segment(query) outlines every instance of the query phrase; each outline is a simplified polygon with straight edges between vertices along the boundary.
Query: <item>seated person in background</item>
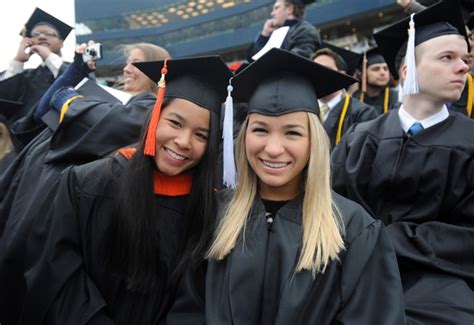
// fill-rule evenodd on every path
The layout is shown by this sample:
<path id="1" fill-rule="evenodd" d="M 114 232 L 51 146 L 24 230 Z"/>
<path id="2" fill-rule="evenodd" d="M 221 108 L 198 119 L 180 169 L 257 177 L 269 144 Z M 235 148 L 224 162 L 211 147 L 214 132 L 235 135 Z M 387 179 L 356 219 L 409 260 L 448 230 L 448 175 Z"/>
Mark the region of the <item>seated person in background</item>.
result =
<path id="1" fill-rule="evenodd" d="M 31 141 L 26 146 L 0 177 L 0 322 L 5 320 L 1 316 L 10 321 L 5 323 L 15 323 L 20 312 L 20 304 L 25 287 L 23 278 L 26 238 L 32 221 L 38 212 L 38 206 L 47 202 L 47 192 L 58 179 L 62 170 L 72 165 L 79 165 L 99 159 L 120 148 L 135 143 L 139 139 L 142 127 L 155 103 L 156 84 L 132 64 L 136 62 L 162 60 L 169 56 L 167 51 L 155 44 L 139 43 L 126 46 L 124 51 L 128 61 L 123 70 L 125 78 L 124 90 L 134 95 L 125 105 L 120 102 L 111 102 L 95 96 L 82 97 L 68 87 L 74 86 L 88 74 L 90 69 L 82 60 L 82 53 L 86 45 L 84 44 L 77 49 L 74 61 L 63 75 L 58 79 L 43 96 L 36 108 L 15 124 L 34 125 L 43 122 L 35 120 L 34 116 L 41 118 L 51 116 L 55 124 L 47 127 Z M 61 123 L 59 123 L 61 109 L 63 113 Z"/>
<path id="2" fill-rule="evenodd" d="M 320 116 L 331 143 L 331 148 L 338 144 L 341 138 L 351 125 L 376 118 L 378 114 L 374 108 L 363 103 L 348 94 L 343 88 L 333 93 L 319 98 Z M 315 52 L 313 56 L 313 61 L 342 73 L 350 75 L 354 74 L 354 65 L 350 66 L 346 62 L 360 62 L 360 55 L 350 51 L 326 43 L 322 46 L 331 46 L 331 48 L 325 47 Z M 347 61 L 343 57 L 347 57 Z"/>
<path id="3" fill-rule="evenodd" d="M 251 45 L 247 51 L 247 62 L 253 62 L 252 57 L 262 49 L 268 41 L 274 31 L 288 25 L 289 29 L 280 48 L 286 50 L 290 51 L 309 59 L 315 51 L 321 47 L 321 38 L 314 26 L 304 19 L 304 10 L 306 5 L 315 0 L 275 0 L 271 14 L 271 18 L 266 21 L 260 34 L 255 42 Z"/>
<path id="4" fill-rule="evenodd" d="M 350 129 L 332 153 L 333 187 L 336 192 L 359 203 L 375 218 L 382 220 L 386 225 L 397 254 L 403 284 L 408 324 L 471 324 L 474 318 L 474 194 L 474 121 L 460 114 L 449 112 L 446 105 L 459 99 L 466 80 L 468 48 L 463 21 L 457 1 L 447 0 L 414 15 L 415 33 L 408 40 L 409 17 L 375 34 L 374 38 L 393 72 L 398 71 L 396 56 L 406 58 L 401 68 L 404 85 L 404 94 L 402 106 L 374 120 L 361 123 Z M 414 51 L 406 51 L 407 43 L 413 45 Z"/>
<path id="5" fill-rule="evenodd" d="M 373 219 L 358 205 L 332 192 L 330 186 L 330 146 L 328 138 L 319 118 L 319 109 L 316 94 L 324 96 L 349 86 L 355 79 L 280 49 L 273 49 L 232 79 L 234 99 L 248 102 L 247 117 L 237 140 L 236 161 L 238 175 L 235 191 L 222 192 L 219 213 L 220 220 L 208 253 L 207 272 L 190 271 L 181 281 L 176 299 L 167 318 L 167 324 L 247 325 L 296 324 L 374 324 L 395 325 L 404 324 L 404 306 L 400 277 L 396 259 L 390 240 L 382 223 Z"/>
<path id="6" fill-rule="evenodd" d="M 473 36 L 474 28 L 474 13 L 466 23 L 466 31 L 468 36 L 470 47 L 469 58 L 469 62 L 470 70 L 467 75 L 467 80 L 466 85 L 459 100 L 455 102 L 450 105 L 450 109 L 465 115 L 471 118 L 474 118 L 474 58 L 474 34 Z"/>
<path id="7" fill-rule="evenodd" d="M 8 122 L 12 123 L 27 114 L 44 93 L 55 80 L 59 76 L 64 72 L 69 64 L 63 61 L 61 51 L 64 41 L 73 28 L 53 16 L 38 8 L 36 8 L 26 24 L 24 29 L 21 34 L 22 38 L 16 55 L 5 72 L 0 77 L 0 98 L 21 102 L 25 105 L 15 113 Z M 43 62 L 37 68 L 24 70 L 24 63 L 28 61 L 33 54 L 38 54 L 41 58 Z"/>
<path id="8" fill-rule="evenodd" d="M 389 109 L 393 109 L 398 102 L 398 95 L 396 91 L 389 86 L 390 78 L 390 72 L 387 64 L 383 56 L 379 52 L 378 48 L 373 48 L 365 52 L 362 62 L 361 72 L 362 72 L 359 90 L 354 93 L 353 97 L 357 98 L 362 102 L 374 107 L 379 114 L 387 113 Z"/>

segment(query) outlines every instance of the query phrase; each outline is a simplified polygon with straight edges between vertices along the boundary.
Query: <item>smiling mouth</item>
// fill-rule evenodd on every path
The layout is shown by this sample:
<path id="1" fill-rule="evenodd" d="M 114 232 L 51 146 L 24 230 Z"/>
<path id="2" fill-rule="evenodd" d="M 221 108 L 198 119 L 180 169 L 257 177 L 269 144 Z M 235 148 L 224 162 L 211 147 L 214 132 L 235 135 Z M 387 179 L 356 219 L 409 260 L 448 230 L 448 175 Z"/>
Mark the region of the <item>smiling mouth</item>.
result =
<path id="1" fill-rule="evenodd" d="M 287 162 L 281 162 L 275 163 L 277 162 L 271 162 L 266 160 L 260 159 L 260 160 L 264 166 L 274 169 L 280 169 L 285 167 L 289 165 L 289 163 Z"/>
<path id="2" fill-rule="evenodd" d="M 163 149 L 171 158 L 182 161 L 187 160 L 188 158 L 184 156 L 180 155 L 177 153 L 167 148 L 163 148 Z"/>

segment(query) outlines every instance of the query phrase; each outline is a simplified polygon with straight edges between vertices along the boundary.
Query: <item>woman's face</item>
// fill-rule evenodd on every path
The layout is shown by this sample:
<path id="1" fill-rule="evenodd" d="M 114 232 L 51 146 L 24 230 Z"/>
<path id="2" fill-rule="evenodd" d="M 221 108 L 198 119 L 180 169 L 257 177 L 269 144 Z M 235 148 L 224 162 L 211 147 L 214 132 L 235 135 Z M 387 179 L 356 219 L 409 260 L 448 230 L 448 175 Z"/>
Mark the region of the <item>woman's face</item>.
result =
<path id="1" fill-rule="evenodd" d="M 159 170 L 166 175 L 171 176 L 178 175 L 194 167 L 199 163 L 205 152 L 210 131 L 210 112 L 207 110 L 185 99 L 176 98 L 171 101 L 161 113 L 156 132 L 156 149 L 155 162 Z"/>
<path id="2" fill-rule="evenodd" d="M 259 179 L 259 193 L 262 198 L 277 200 L 289 200 L 299 194 L 301 187 L 302 172 L 309 160 L 310 138 L 308 117 L 306 112 L 297 112 L 278 116 L 267 116 L 254 113 L 250 114 L 245 136 L 245 145 L 247 158 L 251 167 Z"/>
<path id="3" fill-rule="evenodd" d="M 130 53 L 129 57 L 128 57 L 126 66 L 123 68 L 124 84 L 124 89 L 125 91 L 135 95 L 144 91 L 151 91 L 151 80 L 137 68 L 131 63 L 142 62 L 146 60 L 143 52 L 139 49 L 135 47 Z"/>

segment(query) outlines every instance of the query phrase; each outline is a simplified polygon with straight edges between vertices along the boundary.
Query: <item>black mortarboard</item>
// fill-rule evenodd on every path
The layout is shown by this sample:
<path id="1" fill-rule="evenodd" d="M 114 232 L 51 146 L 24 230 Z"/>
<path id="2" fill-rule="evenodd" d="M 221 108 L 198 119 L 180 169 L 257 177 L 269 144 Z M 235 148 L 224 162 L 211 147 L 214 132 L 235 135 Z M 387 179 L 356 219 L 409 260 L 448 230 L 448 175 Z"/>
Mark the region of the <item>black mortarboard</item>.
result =
<path id="1" fill-rule="evenodd" d="M 221 57 L 217 56 L 207 56 L 203 57 L 197 57 L 177 59 L 171 59 L 167 61 L 166 87 L 165 98 L 180 98 L 185 99 L 205 108 L 219 113 L 221 109 L 221 105 L 224 101 L 227 93 L 226 88 L 229 80 L 233 75 Z M 150 62 L 144 62 L 134 63 L 135 66 L 156 83 L 160 80 L 161 75 L 161 71 L 164 61 L 152 61 Z"/>
<path id="2" fill-rule="evenodd" d="M 19 112 L 19 110 L 23 107 L 23 103 L 4 99 L 0 99 L 0 121 L 7 123 L 15 113 Z"/>
<path id="3" fill-rule="evenodd" d="M 188 100 L 219 115 L 221 110 L 221 105 L 224 101 L 227 93 L 226 91 L 229 80 L 233 75 L 221 57 L 217 56 L 207 56 L 203 57 L 197 57 L 177 59 L 171 59 L 163 61 L 139 62 L 133 64 L 146 75 L 151 79 L 158 84 L 158 89 L 157 100 L 151 116 L 146 135 L 144 153 L 149 156 L 155 156 L 155 135 L 162 104 L 164 98 L 179 98 Z"/>
<path id="4" fill-rule="evenodd" d="M 375 47 L 371 48 L 366 51 L 367 67 L 371 65 L 376 64 L 386 63 L 386 61 L 380 51 L 378 47 Z"/>
<path id="5" fill-rule="evenodd" d="M 342 59 L 342 63 L 345 65 L 344 69 L 348 75 L 353 75 L 355 71 L 359 66 L 362 60 L 362 55 L 354 52 L 323 41 L 321 46 L 324 48 L 328 48 L 337 54 Z"/>
<path id="6" fill-rule="evenodd" d="M 266 115 L 276 116 L 299 111 L 305 111 L 319 114 L 319 107 L 317 99 L 349 86 L 358 80 L 285 50 L 273 48 L 258 60 L 254 62 L 236 76 L 232 82 L 234 89 L 233 96 L 240 102 L 248 102 L 248 113 L 254 112 Z"/>
<path id="7" fill-rule="evenodd" d="M 414 15 L 415 29 L 415 46 L 434 38 L 445 35 L 458 34 L 463 35 L 467 39 L 466 33 L 459 3 L 459 0 L 446 0 L 438 3 Z M 410 17 L 407 17 L 374 34 L 374 36 L 380 51 L 383 55 L 393 75 L 398 78 L 399 61 L 405 56 L 405 50 L 401 48 L 406 48 L 406 44 L 408 39 L 408 33 Z"/>
<path id="8" fill-rule="evenodd" d="M 53 27 L 57 30 L 61 39 L 64 40 L 72 30 L 72 27 L 44 11 L 39 8 L 36 8 L 31 16 L 25 25 L 24 29 L 20 33 L 21 36 L 31 37 L 31 33 L 34 27 L 39 23 L 44 23 Z"/>

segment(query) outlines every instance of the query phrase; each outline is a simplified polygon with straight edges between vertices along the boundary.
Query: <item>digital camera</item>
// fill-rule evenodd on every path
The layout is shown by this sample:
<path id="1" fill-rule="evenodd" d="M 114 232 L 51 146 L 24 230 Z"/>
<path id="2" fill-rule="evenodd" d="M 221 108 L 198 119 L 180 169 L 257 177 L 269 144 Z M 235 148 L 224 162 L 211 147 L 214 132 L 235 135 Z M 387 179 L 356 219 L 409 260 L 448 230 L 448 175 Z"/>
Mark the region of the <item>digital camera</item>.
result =
<path id="1" fill-rule="evenodd" d="M 102 46 L 100 43 L 96 43 L 86 48 L 82 56 L 84 63 L 86 63 L 90 61 L 96 61 L 101 59 L 102 57 Z"/>

